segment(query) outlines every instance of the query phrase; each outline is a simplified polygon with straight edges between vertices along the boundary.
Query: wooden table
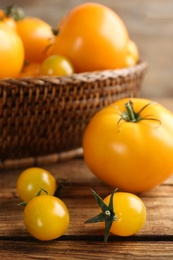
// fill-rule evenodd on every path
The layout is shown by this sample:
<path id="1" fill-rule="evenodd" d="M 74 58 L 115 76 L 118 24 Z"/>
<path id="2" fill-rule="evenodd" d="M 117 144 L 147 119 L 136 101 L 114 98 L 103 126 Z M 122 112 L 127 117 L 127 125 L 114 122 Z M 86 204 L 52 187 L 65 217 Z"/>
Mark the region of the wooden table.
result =
<path id="1" fill-rule="evenodd" d="M 145 225 L 136 235 L 126 238 L 110 235 L 107 245 L 106 247 L 103 241 L 104 232 L 100 224 L 84 224 L 84 221 L 98 213 L 98 206 L 90 190 L 91 187 L 103 197 L 112 192 L 112 188 L 98 180 L 90 171 L 81 157 L 75 159 L 66 161 L 50 165 L 44 165 L 44 167 L 57 177 L 67 179 L 66 183 L 62 192 L 61 196 L 69 209 L 70 217 L 70 225 L 67 231 L 63 236 L 56 240 L 47 242 L 41 242 L 35 239 L 28 234 L 23 223 L 23 208 L 17 205 L 20 201 L 15 188 L 17 178 L 22 169 L 5 170 L 1 170 L 0 183 L 0 258 L 3 259 L 58 259 L 63 260 L 82 259 L 92 260 L 97 259 L 101 260 L 118 259 L 134 260 L 139 259 L 150 260 L 154 259 L 161 260 L 173 259 L 173 177 L 169 178 L 167 181 L 151 190 L 138 195 L 143 199 L 147 209 L 147 220 Z M 158 101 L 173 111 L 172 99 L 163 99 Z"/>

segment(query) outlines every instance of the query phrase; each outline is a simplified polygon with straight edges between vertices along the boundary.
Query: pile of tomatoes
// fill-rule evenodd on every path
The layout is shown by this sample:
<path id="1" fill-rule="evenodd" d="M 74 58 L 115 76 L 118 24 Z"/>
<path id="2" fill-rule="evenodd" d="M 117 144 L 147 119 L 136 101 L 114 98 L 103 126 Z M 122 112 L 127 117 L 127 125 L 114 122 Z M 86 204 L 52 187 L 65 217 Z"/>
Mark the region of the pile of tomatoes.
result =
<path id="1" fill-rule="evenodd" d="M 60 186 L 60 181 L 58 184 L 57 182 L 52 174 L 43 168 L 33 167 L 23 170 L 17 180 L 16 188 L 19 196 L 24 202 L 20 203 L 24 206 L 24 223 L 29 233 L 34 237 L 42 241 L 51 240 L 61 237 L 68 229 L 70 218 L 68 208 L 62 199 L 60 199 L 56 196 L 58 187 Z M 142 228 L 146 219 L 146 208 L 143 202 L 140 198 L 133 194 L 125 192 L 114 192 L 102 200 L 97 193 L 93 191 L 93 193 L 99 205 L 99 215 L 88 220 L 84 223 L 103 222 L 105 229 L 105 234 L 104 241 L 107 242 L 109 232 L 121 236 L 129 236 L 134 234 Z M 100 211 L 102 211 L 102 215 L 100 215 Z"/>
<path id="2" fill-rule="evenodd" d="M 77 73 L 82 72 L 109 69 L 116 69 L 135 65 L 139 60 L 139 56 L 138 49 L 134 41 L 130 39 L 126 26 L 118 15 L 112 10 L 104 5 L 93 3 L 85 3 L 73 8 L 59 23 L 57 20 L 57 27 L 54 31 L 50 24 L 37 17 L 25 16 L 21 9 L 14 6 L 9 7 L 5 10 L 0 10 L 0 74 L 0 78 L 10 77 L 41 76 L 39 75 L 58 76 L 70 75 L 75 72 Z"/>
<path id="3" fill-rule="evenodd" d="M 69 225 L 69 212 L 67 207 L 65 203 L 54 195 L 58 185 L 54 177 L 51 173 L 44 169 L 35 167 L 33 167 L 25 170 L 19 175 L 16 188 L 19 196 L 23 201 L 21 204 L 25 206 L 24 213 L 24 223 L 27 229 L 32 236 L 40 240 L 50 240 L 55 239 L 63 235 L 66 231 Z"/>

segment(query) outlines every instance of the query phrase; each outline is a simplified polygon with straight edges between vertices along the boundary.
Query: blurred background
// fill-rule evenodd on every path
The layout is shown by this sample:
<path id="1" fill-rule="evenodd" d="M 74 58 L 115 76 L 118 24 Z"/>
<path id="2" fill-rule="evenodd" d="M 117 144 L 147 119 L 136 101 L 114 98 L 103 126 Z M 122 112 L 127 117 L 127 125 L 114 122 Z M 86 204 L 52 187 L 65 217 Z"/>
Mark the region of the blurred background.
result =
<path id="1" fill-rule="evenodd" d="M 94 2 L 103 4 L 113 9 L 123 20 L 128 30 L 131 39 L 135 41 L 139 49 L 141 59 L 147 61 L 148 65 L 148 70 L 144 80 L 141 92 L 141 96 L 146 98 L 173 97 L 173 0 L 151 0 L 115 0 L 99 1 L 95 0 Z M 71 9 L 75 6 L 88 1 L 76 0 L 0 0 L 0 8 L 3 8 L 9 5 L 15 4 L 23 8 L 26 15 L 36 16 L 46 21 L 54 27 L 58 24 L 59 20 Z"/>

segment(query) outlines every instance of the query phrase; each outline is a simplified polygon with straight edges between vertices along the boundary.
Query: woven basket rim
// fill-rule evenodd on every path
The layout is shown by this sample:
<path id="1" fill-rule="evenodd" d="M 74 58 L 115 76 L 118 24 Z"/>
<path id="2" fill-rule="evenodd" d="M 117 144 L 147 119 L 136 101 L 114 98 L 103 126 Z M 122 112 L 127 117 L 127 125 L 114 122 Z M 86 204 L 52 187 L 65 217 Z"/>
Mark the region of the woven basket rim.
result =
<path id="1" fill-rule="evenodd" d="M 66 76 L 40 76 L 32 77 L 34 76 L 29 76 L 18 78 L 12 78 L 8 77 L 0 79 L 0 85 L 1 85 L 5 86 L 4 82 L 10 82 L 16 85 L 19 81 L 19 83 L 24 82 L 34 82 L 37 84 L 42 81 L 48 81 L 53 83 L 58 84 L 58 83 L 64 85 L 69 82 L 73 84 L 75 84 L 79 81 L 81 82 L 85 82 L 89 80 L 91 82 L 102 78 L 104 79 L 114 77 L 112 78 L 125 77 L 129 75 L 129 74 L 133 74 L 135 71 L 142 70 L 146 69 L 148 67 L 148 63 L 145 61 L 140 60 L 136 65 L 130 67 L 126 67 L 121 69 L 113 69 L 101 70 L 84 72 L 78 73 L 74 73 L 70 75 Z"/>

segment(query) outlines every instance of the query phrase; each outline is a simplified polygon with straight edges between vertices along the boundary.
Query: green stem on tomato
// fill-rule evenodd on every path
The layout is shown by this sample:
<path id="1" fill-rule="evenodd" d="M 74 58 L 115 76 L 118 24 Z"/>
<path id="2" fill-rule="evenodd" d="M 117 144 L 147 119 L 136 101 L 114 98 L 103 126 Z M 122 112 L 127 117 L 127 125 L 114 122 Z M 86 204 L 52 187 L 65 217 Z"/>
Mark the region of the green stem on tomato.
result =
<path id="1" fill-rule="evenodd" d="M 138 118 L 138 114 L 135 113 L 134 110 L 132 101 L 130 100 L 129 102 L 125 103 L 126 110 L 126 114 L 128 117 L 129 121 L 134 122 L 136 122 Z"/>
<path id="2" fill-rule="evenodd" d="M 18 7 L 15 5 L 11 5 L 7 7 L 4 9 L 4 11 L 6 15 L 6 16 L 11 17 L 16 21 L 18 21 L 24 18 L 25 15 L 23 9 L 19 7 Z"/>
<path id="3" fill-rule="evenodd" d="M 149 120 L 156 121 L 160 123 L 161 123 L 159 119 L 152 117 L 152 115 L 147 115 L 143 117 L 141 116 L 141 112 L 147 107 L 152 104 L 154 103 L 152 102 L 147 104 L 143 107 L 139 110 L 141 111 L 135 112 L 134 109 L 132 100 L 127 101 L 124 105 L 126 109 L 126 111 L 125 112 L 121 112 L 121 116 L 118 122 L 118 126 L 119 124 L 122 120 L 125 120 L 127 122 L 131 122 L 135 123 L 140 121 L 143 120 Z"/>
<path id="4" fill-rule="evenodd" d="M 95 216 L 91 218 L 84 222 L 87 223 L 92 223 L 101 222 L 105 222 L 105 228 L 104 241 L 106 244 L 109 236 L 109 235 L 112 224 L 116 219 L 117 218 L 113 208 L 113 197 L 116 190 L 111 194 L 110 198 L 109 205 L 106 205 L 104 201 L 102 199 L 95 191 L 91 189 L 96 200 L 100 207 L 102 211 L 102 212 Z"/>

